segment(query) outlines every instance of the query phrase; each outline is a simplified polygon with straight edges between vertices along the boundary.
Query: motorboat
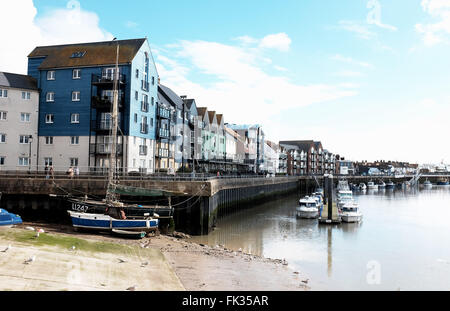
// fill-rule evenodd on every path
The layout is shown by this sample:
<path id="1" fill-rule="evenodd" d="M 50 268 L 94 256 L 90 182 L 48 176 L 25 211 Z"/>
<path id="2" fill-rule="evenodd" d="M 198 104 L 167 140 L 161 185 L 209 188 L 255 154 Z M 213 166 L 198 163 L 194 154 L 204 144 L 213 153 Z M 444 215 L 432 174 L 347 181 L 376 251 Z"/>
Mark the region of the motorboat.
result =
<path id="1" fill-rule="evenodd" d="M 378 185 L 378 189 L 382 188 L 382 189 L 386 188 L 386 183 L 385 185 L 384 181 L 381 180 L 379 184 Z"/>
<path id="2" fill-rule="evenodd" d="M 450 185 L 449 180 L 447 179 L 440 179 L 437 184 L 438 185 L 442 186 L 446 186 Z"/>
<path id="3" fill-rule="evenodd" d="M 378 189 L 378 185 L 376 185 L 373 181 L 369 181 L 367 184 L 367 188 L 370 190 L 376 190 Z"/>
<path id="4" fill-rule="evenodd" d="M 367 187 L 365 183 L 360 183 L 359 186 L 359 190 L 364 191 L 368 190 L 367 189 Z"/>
<path id="5" fill-rule="evenodd" d="M 358 203 L 353 201 L 354 202 L 348 202 L 343 205 L 340 210 L 340 215 L 343 222 L 350 223 L 356 223 L 361 222 L 362 218 L 362 214 L 359 210 L 359 206 Z"/>
<path id="6" fill-rule="evenodd" d="M 390 180 L 386 183 L 386 187 L 387 189 L 391 189 L 395 188 L 395 184 Z"/>
<path id="7" fill-rule="evenodd" d="M 432 188 L 433 184 L 427 179 L 423 184 L 424 187 L 427 188 Z"/>
<path id="8" fill-rule="evenodd" d="M 345 180 L 341 180 L 338 182 L 337 189 L 338 193 L 340 191 L 350 191 L 350 187 L 347 181 Z"/>
<path id="9" fill-rule="evenodd" d="M 319 206 L 317 201 L 315 197 L 305 196 L 305 197 L 299 200 L 299 205 L 296 210 L 297 212 L 297 217 L 307 219 L 314 219 L 318 217 L 319 215 Z"/>

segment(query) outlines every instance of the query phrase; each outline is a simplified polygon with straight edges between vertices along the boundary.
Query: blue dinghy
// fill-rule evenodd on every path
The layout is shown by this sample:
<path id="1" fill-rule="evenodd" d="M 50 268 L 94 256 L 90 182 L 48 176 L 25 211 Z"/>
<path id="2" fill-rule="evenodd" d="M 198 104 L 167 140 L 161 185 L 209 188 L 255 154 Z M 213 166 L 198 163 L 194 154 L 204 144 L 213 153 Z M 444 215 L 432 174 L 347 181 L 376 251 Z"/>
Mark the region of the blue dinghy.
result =
<path id="1" fill-rule="evenodd" d="M 10 226 L 18 224 L 22 224 L 22 220 L 20 216 L 15 214 L 10 213 L 3 209 L 0 209 L 0 226 Z"/>

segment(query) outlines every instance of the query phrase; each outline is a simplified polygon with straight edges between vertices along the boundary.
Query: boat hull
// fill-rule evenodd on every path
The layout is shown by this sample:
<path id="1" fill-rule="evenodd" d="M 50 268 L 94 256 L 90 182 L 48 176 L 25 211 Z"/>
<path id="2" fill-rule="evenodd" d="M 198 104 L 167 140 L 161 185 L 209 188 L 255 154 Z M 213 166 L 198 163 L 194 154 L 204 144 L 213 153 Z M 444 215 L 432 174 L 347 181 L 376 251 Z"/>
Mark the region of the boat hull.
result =
<path id="1" fill-rule="evenodd" d="M 20 216 L 15 214 L 10 213 L 3 209 L 0 209 L 0 226 L 14 226 L 12 225 L 22 224 L 22 220 Z"/>
<path id="2" fill-rule="evenodd" d="M 362 220 L 362 215 L 358 214 L 348 214 L 342 213 L 340 216 L 342 221 L 348 223 L 354 223 L 361 222 Z"/>
<path id="3" fill-rule="evenodd" d="M 80 228 L 100 230 L 111 230 L 115 229 L 136 231 L 134 230 L 150 232 L 158 229 L 159 221 L 158 219 L 142 219 L 144 220 L 128 219 L 123 220 L 121 219 L 114 219 L 108 215 L 98 214 L 92 214 L 68 211 L 71 218 L 72 222 L 74 228 Z"/>
<path id="4" fill-rule="evenodd" d="M 319 213 L 318 209 L 310 210 L 297 209 L 297 216 L 298 218 L 309 219 L 314 219 L 319 217 Z"/>

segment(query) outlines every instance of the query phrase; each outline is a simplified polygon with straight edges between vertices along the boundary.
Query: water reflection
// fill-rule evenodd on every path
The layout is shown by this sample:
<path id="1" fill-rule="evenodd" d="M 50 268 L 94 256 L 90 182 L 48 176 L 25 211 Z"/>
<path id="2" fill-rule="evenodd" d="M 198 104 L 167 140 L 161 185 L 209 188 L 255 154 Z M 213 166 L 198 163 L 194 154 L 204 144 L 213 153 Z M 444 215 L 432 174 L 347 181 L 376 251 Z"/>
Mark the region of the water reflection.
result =
<path id="1" fill-rule="evenodd" d="M 307 273 L 310 277 L 313 289 L 371 290 L 422 289 L 449 289 L 447 284 L 450 279 L 450 265 L 444 265 L 443 262 L 450 262 L 450 248 L 442 246 L 450 244 L 450 232 L 448 228 L 450 191 L 448 187 L 439 187 L 435 186 L 431 189 L 403 189 L 369 190 L 365 192 L 355 192 L 355 198 L 359 203 L 363 216 L 362 223 L 345 223 L 335 226 L 319 225 L 317 220 L 297 219 L 295 213 L 298 202 L 299 194 L 260 205 L 220 219 L 216 230 L 207 237 L 195 237 L 196 241 L 213 245 L 223 245 L 228 248 L 238 250 L 269 258 L 287 259 L 290 267 Z M 367 263 L 374 260 L 381 263 L 383 283 L 377 285 L 366 284 Z"/>

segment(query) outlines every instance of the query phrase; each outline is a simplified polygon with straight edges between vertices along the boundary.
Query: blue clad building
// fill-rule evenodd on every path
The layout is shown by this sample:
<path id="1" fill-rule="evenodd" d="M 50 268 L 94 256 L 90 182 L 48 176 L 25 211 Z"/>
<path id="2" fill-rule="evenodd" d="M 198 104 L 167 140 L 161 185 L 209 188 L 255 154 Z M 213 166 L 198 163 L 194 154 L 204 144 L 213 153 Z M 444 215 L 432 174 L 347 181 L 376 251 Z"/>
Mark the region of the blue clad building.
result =
<path id="1" fill-rule="evenodd" d="M 158 75 L 148 41 L 144 39 L 138 39 L 37 47 L 28 55 L 28 74 L 36 79 L 40 93 L 39 106 L 39 153 L 38 164 L 41 170 L 46 165 L 53 165 L 56 170 L 66 170 L 70 167 L 78 167 L 81 171 L 97 171 L 109 167 L 108 157 L 111 152 L 111 116 L 117 45 L 119 45 L 119 102 L 118 165 L 124 172 L 135 171 L 153 172 L 155 157 L 156 113 L 158 90 Z"/>

